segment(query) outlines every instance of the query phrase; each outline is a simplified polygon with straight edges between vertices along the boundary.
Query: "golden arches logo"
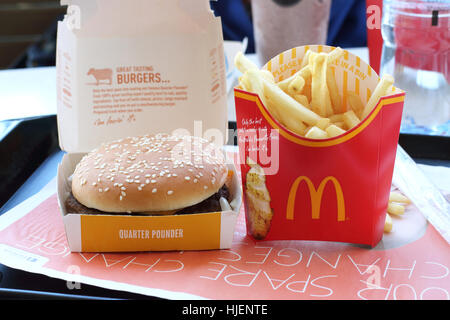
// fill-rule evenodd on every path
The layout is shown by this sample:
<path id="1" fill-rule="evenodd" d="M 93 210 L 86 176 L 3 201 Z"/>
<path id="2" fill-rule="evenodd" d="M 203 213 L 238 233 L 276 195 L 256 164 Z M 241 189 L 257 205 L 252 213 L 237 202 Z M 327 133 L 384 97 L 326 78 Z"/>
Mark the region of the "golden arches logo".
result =
<path id="1" fill-rule="evenodd" d="M 323 179 L 320 184 L 318 188 L 316 189 L 312 181 L 308 177 L 304 176 L 301 176 L 296 179 L 292 185 L 289 193 L 287 206 L 286 219 L 290 220 L 294 220 L 294 216 L 295 202 L 297 193 L 300 183 L 304 181 L 307 185 L 310 195 L 311 203 L 312 219 L 320 219 L 320 211 L 322 200 L 323 193 L 326 186 L 328 182 L 332 183 L 335 189 L 337 201 L 337 221 L 345 221 L 345 204 L 343 192 L 340 184 L 338 180 L 333 176 L 329 176 Z"/>

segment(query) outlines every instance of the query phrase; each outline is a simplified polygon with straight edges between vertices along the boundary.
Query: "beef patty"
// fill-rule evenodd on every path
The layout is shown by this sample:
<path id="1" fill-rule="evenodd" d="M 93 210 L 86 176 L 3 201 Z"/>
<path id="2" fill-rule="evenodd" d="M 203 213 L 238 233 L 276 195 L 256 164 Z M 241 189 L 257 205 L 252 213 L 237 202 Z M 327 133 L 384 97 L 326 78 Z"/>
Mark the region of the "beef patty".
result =
<path id="1" fill-rule="evenodd" d="M 220 198 L 223 197 L 229 201 L 231 200 L 230 192 L 227 186 L 223 185 L 218 192 L 213 195 L 205 200 L 199 203 L 189 207 L 183 208 L 175 212 L 175 214 L 187 214 L 200 213 L 215 212 L 222 211 L 220 204 Z M 69 196 L 65 201 L 65 205 L 67 212 L 73 213 L 84 214 L 105 214 L 105 212 L 95 209 L 89 208 L 78 202 L 75 198 L 71 192 Z M 107 214 L 130 215 L 130 213 L 122 212 L 124 213 L 107 213 Z M 132 214 L 140 214 L 137 212 Z"/>

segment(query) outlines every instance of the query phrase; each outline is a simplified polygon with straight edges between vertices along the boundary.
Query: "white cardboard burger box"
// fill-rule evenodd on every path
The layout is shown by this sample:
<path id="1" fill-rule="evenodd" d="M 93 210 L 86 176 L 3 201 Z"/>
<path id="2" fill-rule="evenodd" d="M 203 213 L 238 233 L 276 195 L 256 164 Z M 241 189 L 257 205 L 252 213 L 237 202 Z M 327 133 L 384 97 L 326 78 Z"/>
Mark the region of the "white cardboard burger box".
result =
<path id="1" fill-rule="evenodd" d="M 63 21 L 58 22 L 56 61 L 57 83 L 57 109 L 60 145 L 66 152 L 88 152 L 97 147 L 99 142 L 110 141 L 129 136 L 138 136 L 150 133 L 170 133 L 178 127 L 193 133 L 199 120 L 202 131 L 217 130 L 226 138 L 227 121 L 226 71 L 221 20 L 211 12 L 208 0 L 60 0 L 69 7 Z"/>
<path id="2" fill-rule="evenodd" d="M 71 176 L 77 164 L 85 154 L 65 154 L 58 168 L 57 181 L 58 204 L 60 208 L 70 250 L 76 252 L 155 251 L 227 249 L 231 247 L 236 223 L 242 201 L 242 193 L 239 178 L 234 166 L 229 164 L 228 169 L 233 171 L 230 189 L 231 196 L 230 209 L 220 212 L 178 215 L 158 216 L 107 214 L 82 214 L 67 212 L 64 204 L 71 191 Z"/>
<path id="3" fill-rule="evenodd" d="M 166 0 L 162 1 L 120 0 L 61 0 L 62 5 L 68 5 L 67 15 L 58 25 L 57 48 L 57 114 L 60 148 L 67 152 L 58 168 L 57 181 L 58 200 L 70 250 L 76 252 L 199 250 L 230 248 L 241 203 L 241 187 L 233 164 L 228 169 L 234 171 L 231 189 L 232 198 L 230 210 L 210 213 L 164 216 L 124 215 L 89 215 L 67 212 L 64 204 L 71 191 L 70 179 L 76 165 L 86 153 L 97 147 L 102 143 L 126 137 L 160 133 L 171 133 L 180 128 L 195 133 L 195 122 L 200 120 L 204 131 L 211 129 L 218 130 L 226 137 L 227 115 L 225 69 L 222 32 L 220 18 L 214 17 L 207 0 Z"/>

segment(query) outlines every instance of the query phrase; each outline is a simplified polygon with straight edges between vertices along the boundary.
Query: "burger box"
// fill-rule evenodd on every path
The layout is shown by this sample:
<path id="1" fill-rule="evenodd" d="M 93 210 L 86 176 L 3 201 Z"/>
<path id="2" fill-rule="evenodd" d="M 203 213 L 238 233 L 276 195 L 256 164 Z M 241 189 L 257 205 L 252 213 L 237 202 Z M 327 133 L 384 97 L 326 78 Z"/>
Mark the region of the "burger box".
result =
<path id="1" fill-rule="evenodd" d="M 256 94 L 235 88 L 235 99 L 244 203 L 246 210 L 247 233 L 256 239 L 273 240 L 314 240 L 343 242 L 375 246 L 382 238 L 391 185 L 405 94 L 402 90 L 393 87 L 392 94 L 382 97 L 375 108 L 358 126 L 337 137 L 323 140 L 312 140 L 298 135 L 288 130 L 272 116 Z M 338 87 L 345 104 L 347 98 L 344 92 L 353 91 L 359 94 L 363 102 L 367 101 L 379 81 L 379 77 L 372 68 L 359 58 L 346 51 L 344 57 L 335 62 L 333 66 Z M 263 232 L 254 232 L 255 218 L 250 211 L 246 185 L 249 172 L 256 164 L 264 171 L 266 188 L 269 195 L 271 214 L 267 215 Z M 330 52 L 334 47 L 318 45 L 296 47 L 284 52 L 270 60 L 263 68 L 270 71 L 278 82 L 299 71 L 303 56 L 308 49 L 318 52 Z"/>
<path id="2" fill-rule="evenodd" d="M 241 203 L 241 191 L 238 177 L 234 173 L 231 190 L 232 198 L 230 210 L 209 213 L 165 216 L 107 215 L 78 214 L 66 211 L 64 204 L 71 190 L 70 178 L 82 156 L 102 143 L 130 136 L 158 133 L 172 133 L 179 128 L 190 133 L 196 132 L 195 124 L 200 119 L 203 131 L 216 130 L 226 138 L 227 115 L 225 69 L 222 32 L 220 18 L 214 17 L 207 0 L 183 1 L 93 0 L 61 0 L 62 5 L 68 5 L 68 10 L 64 20 L 58 23 L 57 48 L 57 116 L 60 147 L 66 152 L 58 168 L 57 179 L 57 195 L 70 250 L 74 252 L 197 250 L 230 248 Z M 229 169 L 235 171 L 234 165 L 229 165 Z"/>
<path id="3" fill-rule="evenodd" d="M 219 212 L 192 214 L 159 216 L 108 214 L 81 214 L 68 212 L 63 204 L 71 191 L 71 176 L 77 164 L 85 154 L 65 154 L 58 168 L 57 181 L 58 204 L 60 208 L 70 250 L 74 252 L 104 252 L 194 250 L 225 249 L 230 248 L 232 243 L 234 230 L 241 204 L 241 193 L 240 182 L 233 165 L 228 165 L 228 169 L 234 171 L 230 190 L 232 201 L 230 201 L 230 210 Z"/>
<path id="4" fill-rule="evenodd" d="M 182 128 L 192 133 L 197 129 L 195 120 L 201 121 L 201 130 L 219 130 L 226 138 L 227 121 L 226 74 L 221 18 L 213 16 L 208 0 L 191 0 L 187 1 L 171 0 L 162 1 L 122 0 L 61 0 L 62 5 L 69 5 L 64 20 L 58 22 L 56 56 L 58 116 L 58 125 L 67 132 L 59 135 L 60 143 L 64 150 L 71 152 L 88 152 L 97 147 L 98 141 L 115 140 L 125 136 L 138 136 L 150 133 L 163 132 L 169 133 L 175 129 Z"/>

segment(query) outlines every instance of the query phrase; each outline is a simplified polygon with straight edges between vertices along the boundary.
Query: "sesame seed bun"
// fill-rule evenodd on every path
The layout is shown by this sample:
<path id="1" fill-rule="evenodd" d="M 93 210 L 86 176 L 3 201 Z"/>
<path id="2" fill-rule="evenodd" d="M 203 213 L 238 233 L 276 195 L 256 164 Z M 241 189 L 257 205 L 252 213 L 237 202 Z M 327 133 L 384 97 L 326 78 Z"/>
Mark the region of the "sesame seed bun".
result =
<path id="1" fill-rule="evenodd" d="M 72 179 L 72 194 L 82 204 L 87 207 L 110 213 L 125 212 L 134 212 L 154 214 L 172 214 L 177 210 L 199 203 L 216 193 L 223 185 L 227 177 L 227 170 L 224 157 L 220 149 L 202 138 L 187 136 L 173 136 L 165 134 L 126 138 L 104 144 L 86 155 L 76 167 Z"/>

